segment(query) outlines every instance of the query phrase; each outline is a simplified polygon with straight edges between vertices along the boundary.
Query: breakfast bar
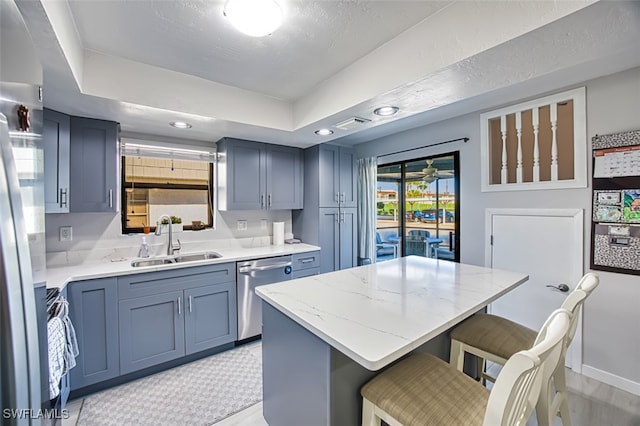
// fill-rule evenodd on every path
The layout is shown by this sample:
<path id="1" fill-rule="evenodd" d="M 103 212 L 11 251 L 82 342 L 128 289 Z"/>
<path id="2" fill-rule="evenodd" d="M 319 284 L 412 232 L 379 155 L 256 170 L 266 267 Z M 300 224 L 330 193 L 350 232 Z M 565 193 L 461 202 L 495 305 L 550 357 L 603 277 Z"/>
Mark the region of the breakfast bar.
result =
<path id="1" fill-rule="evenodd" d="M 361 401 L 359 391 L 361 386 L 378 372 L 414 350 L 428 351 L 446 358 L 448 349 L 446 331 L 527 280 L 528 276 L 524 274 L 413 256 L 260 287 L 255 291 L 263 301 L 263 385 L 264 417 L 270 425 L 360 425 Z"/>

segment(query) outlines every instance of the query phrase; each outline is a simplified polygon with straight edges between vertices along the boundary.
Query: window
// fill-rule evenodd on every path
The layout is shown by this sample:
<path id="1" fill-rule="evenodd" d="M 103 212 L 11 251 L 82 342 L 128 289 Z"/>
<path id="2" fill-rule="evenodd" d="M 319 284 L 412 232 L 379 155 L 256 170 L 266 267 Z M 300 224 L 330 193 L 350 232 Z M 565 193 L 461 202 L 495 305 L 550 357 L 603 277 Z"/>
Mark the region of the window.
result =
<path id="1" fill-rule="evenodd" d="M 458 152 L 379 166 L 377 174 L 377 260 L 382 260 L 400 255 L 416 255 L 441 259 L 459 261 L 458 236 L 459 222 L 459 159 Z"/>
<path id="2" fill-rule="evenodd" d="M 123 155 L 122 160 L 122 233 L 137 233 L 144 232 L 146 226 L 151 231 L 155 230 L 156 222 L 160 216 L 167 215 L 177 218 L 172 223 L 181 223 L 184 230 L 195 230 L 213 227 L 213 163 L 205 160 L 193 160 L 147 157 L 140 155 Z M 122 148 L 125 154 L 131 152 L 130 148 Z"/>

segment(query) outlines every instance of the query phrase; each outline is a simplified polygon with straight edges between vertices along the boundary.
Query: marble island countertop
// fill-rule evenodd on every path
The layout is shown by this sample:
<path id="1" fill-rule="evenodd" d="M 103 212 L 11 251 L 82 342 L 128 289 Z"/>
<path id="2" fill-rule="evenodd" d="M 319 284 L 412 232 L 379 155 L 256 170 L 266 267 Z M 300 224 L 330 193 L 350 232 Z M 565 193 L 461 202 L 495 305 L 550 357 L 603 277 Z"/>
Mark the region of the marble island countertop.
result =
<path id="1" fill-rule="evenodd" d="M 151 266 L 135 267 L 131 266 L 132 261 L 140 258 L 119 258 L 86 262 L 76 265 L 53 267 L 48 267 L 46 273 L 47 288 L 56 288 L 63 289 L 68 282 L 75 281 L 132 274 L 199 266 L 210 264 L 233 262 L 254 259 L 315 251 L 320 250 L 316 245 L 302 244 L 286 244 L 282 246 L 267 246 L 244 248 L 239 247 L 215 248 L 208 250 L 201 250 L 190 252 L 177 252 L 176 255 L 187 255 L 214 251 L 223 256 L 219 258 Z M 143 260 L 166 257 L 164 256 L 154 256 Z"/>
<path id="2" fill-rule="evenodd" d="M 523 274 L 414 256 L 410 256 L 365 266 L 284 282 L 258 287 L 255 292 L 265 301 L 330 345 L 369 370 L 378 370 L 445 331 L 517 286 L 528 280 L 528 276 Z"/>

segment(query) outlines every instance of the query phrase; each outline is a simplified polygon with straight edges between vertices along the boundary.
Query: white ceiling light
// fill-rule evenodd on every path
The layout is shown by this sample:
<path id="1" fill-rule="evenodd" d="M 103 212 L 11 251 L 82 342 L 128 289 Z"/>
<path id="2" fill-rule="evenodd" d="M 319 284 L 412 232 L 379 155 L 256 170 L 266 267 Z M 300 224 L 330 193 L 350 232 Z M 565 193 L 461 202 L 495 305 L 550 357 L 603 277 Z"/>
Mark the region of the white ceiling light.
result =
<path id="1" fill-rule="evenodd" d="M 377 108 L 373 111 L 375 115 L 383 116 L 390 116 L 395 114 L 398 112 L 399 108 L 395 106 L 385 106 Z"/>
<path id="2" fill-rule="evenodd" d="M 227 0 L 223 12 L 224 16 L 228 18 L 234 27 L 245 34 L 254 37 L 260 37 L 268 35 L 274 32 L 281 25 L 283 18 L 283 12 L 278 3 L 274 0 Z"/>
<path id="3" fill-rule="evenodd" d="M 192 127 L 192 125 L 188 123 L 181 121 L 173 121 L 169 123 L 172 126 L 179 129 L 187 129 Z"/>
<path id="4" fill-rule="evenodd" d="M 316 134 L 320 136 L 327 136 L 333 134 L 333 131 L 329 129 L 323 128 L 325 129 L 320 129 L 315 131 L 315 135 Z"/>

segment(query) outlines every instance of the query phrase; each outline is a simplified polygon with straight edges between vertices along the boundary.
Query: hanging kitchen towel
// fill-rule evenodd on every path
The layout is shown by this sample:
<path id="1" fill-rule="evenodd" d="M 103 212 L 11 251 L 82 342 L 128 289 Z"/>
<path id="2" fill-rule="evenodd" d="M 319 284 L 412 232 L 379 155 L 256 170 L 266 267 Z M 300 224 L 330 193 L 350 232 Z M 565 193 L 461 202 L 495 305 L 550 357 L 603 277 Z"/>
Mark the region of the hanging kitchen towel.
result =
<path id="1" fill-rule="evenodd" d="M 273 245 L 276 246 L 280 246 L 284 245 L 284 222 L 273 222 Z"/>
<path id="2" fill-rule="evenodd" d="M 47 322 L 48 342 L 49 374 L 49 393 L 51 399 L 57 397 L 60 391 L 60 380 L 65 372 L 65 357 L 66 347 L 65 326 L 61 318 L 55 316 Z"/>

